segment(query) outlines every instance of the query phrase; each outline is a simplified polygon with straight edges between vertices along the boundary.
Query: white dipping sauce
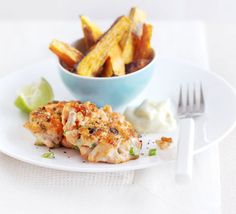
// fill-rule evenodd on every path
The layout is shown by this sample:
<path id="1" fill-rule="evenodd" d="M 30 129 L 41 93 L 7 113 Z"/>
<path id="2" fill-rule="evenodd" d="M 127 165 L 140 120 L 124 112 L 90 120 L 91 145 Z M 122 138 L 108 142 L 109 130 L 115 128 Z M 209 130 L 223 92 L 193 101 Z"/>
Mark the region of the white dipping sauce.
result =
<path id="1" fill-rule="evenodd" d="M 127 119 L 128 120 L 132 123 L 135 129 L 140 133 L 151 133 L 168 132 L 174 130 L 176 127 L 176 121 L 171 110 L 171 105 L 169 100 L 163 101 L 158 103 L 154 101 L 148 100 L 144 100 L 139 106 L 135 108 L 129 107 L 126 109 L 124 114 Z"/>

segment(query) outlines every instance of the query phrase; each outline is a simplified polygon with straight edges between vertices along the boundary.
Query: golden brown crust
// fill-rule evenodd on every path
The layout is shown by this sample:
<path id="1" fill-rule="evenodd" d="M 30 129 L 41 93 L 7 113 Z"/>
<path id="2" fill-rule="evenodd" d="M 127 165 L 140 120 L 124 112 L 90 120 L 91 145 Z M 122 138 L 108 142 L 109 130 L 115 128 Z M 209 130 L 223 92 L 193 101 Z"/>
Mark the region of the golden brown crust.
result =
<path id="1" fill-rule="evenodd" d="M 78 104 L 66 104 L 63 110 L 62 120 L 64 125 L 64 133 L 67 143 L 70 143 L 72 148 L 75 146 L 78 146 L 82 157 L 92 162 L 98 162 L 119 163 L 127 161 L 136 158 L 128 153 L 131 147 L 136 147 L 138 151 L 141 145 L 138 139 L 138 136 L 133 127 L 129 122 L 125 120 L 124 116 L 118 113 L 112 111 L 111 107 L 107 105 L 102 108 L 97 108 L 95 104 L 88 102 Z M 119 148 L 123 148 L 122 149 L 119 154 Z"/>
<path id="2" fill-rule="evenodd" d="M 62 140 L 63 136 L 63 128 L 61 120 L 61 117 L 62 111 L 66 102 L 59 102 L 57 103 L 49 103 L 49 104 L 39 108 L 36 110 L 30 113 L 29 120 L 29 121 L 25 123 L 24 127 L 28 129 L 35 135 L 37 139 L 36 142 L 39 143 L 45 144 L 46 146 L 50 148 L 57 147 L 59 146 Z"/>
<path id="3" fill-rule="evenodd" d="M 62 145 L 68 148 L 79 149 L 81 156 L 89 161 L 95 162 L 120 163 L 137 158 L 141 145 L 136 132 L 131 124 L 125 120 L 124 116 L 118 113 L 112 111 L 112 107 L 106 104 L 103 108 L 99 108 L 94 104 L 90 102 L 80 103 L 82 102 L 71 101 L 73 102 L 65 102 L 51 103 L 32 112 L 28 122 L 24 125 L 28 129 L 36 136 L 38 141 L 50 148 L 57 147 Z M 130 154 L 130 149 L 134 147 L 138 154 L 134 155 Z"/>

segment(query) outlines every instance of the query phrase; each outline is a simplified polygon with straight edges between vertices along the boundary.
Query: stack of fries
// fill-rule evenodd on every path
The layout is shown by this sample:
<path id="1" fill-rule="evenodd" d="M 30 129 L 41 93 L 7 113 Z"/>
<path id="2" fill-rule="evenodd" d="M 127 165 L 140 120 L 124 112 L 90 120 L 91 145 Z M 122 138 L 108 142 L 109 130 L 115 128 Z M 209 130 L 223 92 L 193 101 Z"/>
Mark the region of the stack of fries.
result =
<path id="1" fill-rule="evenodd" d="M 137 8 L 132 8 L 130 11 L 129 16 L 120 16 L 105 33 L 95 24 L 90 21 L 88 17 L 80 16 L 80 18 L 84 35 L 83 42 L 84 42 L 83 47 L 79 50 L 63 42 L 54 39 L 50 44 L 49 49 L 57 55 L 62 65 L 68 70 L 82 76 L 101 77 L 106 77 L 119 76 L 134 72 L 144 67 L 152 60 L 154 55 L 153 50 L 151 47 L 152 25 L 145 23 L 146 19 L 146 14 L 141 10 Z"/>

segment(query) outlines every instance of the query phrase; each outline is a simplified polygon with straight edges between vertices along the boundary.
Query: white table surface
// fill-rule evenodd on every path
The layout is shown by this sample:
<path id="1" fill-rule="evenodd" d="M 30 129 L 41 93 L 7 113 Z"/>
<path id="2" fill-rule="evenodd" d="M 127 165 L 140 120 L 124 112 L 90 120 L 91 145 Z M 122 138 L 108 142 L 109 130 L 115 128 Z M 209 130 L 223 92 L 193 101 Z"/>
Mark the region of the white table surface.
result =
<path id="1" fill-rule="evenodd" d="M 221 197 L 219 167 L 219 158 L 218 145 L 209 150 L 196 156 L 192 183 L 185 186 L 176 185 L 174 179 L 174 163 L 168 163 L 149 169 L 136 171 L 135 175 L 131 173 L 111 175 L 120 181 L 111 185 L 99 187 L 99 183 L 105 183 L 101 174 L 98 183 L 88 182 L 85 186 L 80 173 L 68 173 L 36 167 L 13 159 L 0 153 L 0 213 L 45 213 L 94 213 L 139 213 L 158 212 L 163 214 L 176 213 L 187 213 L 216 214 L 221 213 Z M 54 37 L 66 41 L 72 41 L 81 35 L 79 22 L 0 22 L 1 33 L 0 38 L 0 77 L 20 67 L 51 57 L 51 53 L 47 50 L 48 42 Z M 204 26 L 198 22 L 167 22 L 161 21 L 155 24 L 154 45 L 158 52 L 160 57 L 183 59 L 194 63 L 207 69 L 208 65 Z"/>
<path id="2" fill-rule="evenodd" d="M 217 73 L 223 77 L 236 89 L 236 38 L 236 27 L 235 18 L 227 22 L 223 22 L 209 23 L 206 25 L 207 41 L 209 57 L 209 60 L 212 70 Z M 236 154 L 236 145 L 235 141 L 236 137 L 236 128 L 223 140 L 219 147 L 220 161 L 221 182 L 222 196 L 222 214 L 235 214 L 236 210 Z"/>

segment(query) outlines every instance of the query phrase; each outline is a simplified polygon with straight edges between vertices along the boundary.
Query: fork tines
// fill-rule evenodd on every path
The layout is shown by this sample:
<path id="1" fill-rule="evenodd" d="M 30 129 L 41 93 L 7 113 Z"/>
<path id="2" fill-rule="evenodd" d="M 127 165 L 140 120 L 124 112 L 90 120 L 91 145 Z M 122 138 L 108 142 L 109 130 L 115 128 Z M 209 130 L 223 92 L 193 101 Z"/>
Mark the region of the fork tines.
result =
<path id="1" fill-rule="evenodd" d="M 178 114 L 182 116 L 186 116 L 192 117 L 200 115 L 204 113 L 205 109 L 205 101 L 204 96 L 202 83 L 201 82 L 197 88 L 195 83 L 190 88 L 188 83 L 186 87 L 186 92 L 185 92 L 183 87 L 181 84 L 180 88 L 178 106 Z M 186 99 L 183 99 L 184 95 L 185 94 Z"/>

